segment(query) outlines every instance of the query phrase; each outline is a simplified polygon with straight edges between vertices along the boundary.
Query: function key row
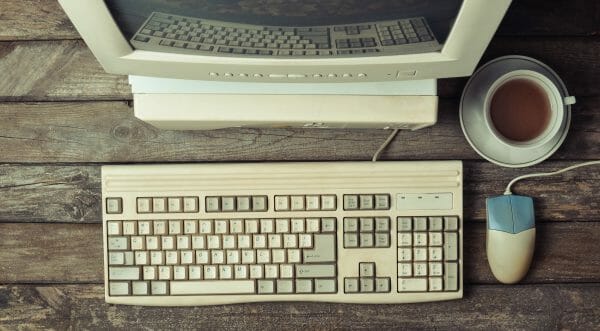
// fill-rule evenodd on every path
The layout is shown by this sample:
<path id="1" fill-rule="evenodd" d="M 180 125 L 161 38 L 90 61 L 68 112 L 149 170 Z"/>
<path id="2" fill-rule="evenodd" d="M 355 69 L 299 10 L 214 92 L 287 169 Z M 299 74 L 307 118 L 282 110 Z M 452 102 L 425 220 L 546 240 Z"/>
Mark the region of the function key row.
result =
<path id="1" fill-rule="evenodd" d="M 150 213 L 195 213 L 199 211 L 199 201 L 198 197 L 139 197 L 136 202 L 137 206 L 137 213 L 141 214 Z"/>
<path id="2" fill-rule="evenodd" d="M 344 204 L 344 210 L 390 210 L 390 194 L 345 194 L 343 198 Z"/>
<path id="3" fill-rule="evenodd" d="M 275 197 L 275 211 L 335 211 L 337 208 L 336 195 L 280 195 Z"/>
<path id="4" fill-rule="evenodd" d="M 259 195 L 261 196 L 212 196 L 206 197 L 206 212 L 210 213 L 213 212 L 263 212 L 268 210 L 268 202 L 267 196 Z"/>

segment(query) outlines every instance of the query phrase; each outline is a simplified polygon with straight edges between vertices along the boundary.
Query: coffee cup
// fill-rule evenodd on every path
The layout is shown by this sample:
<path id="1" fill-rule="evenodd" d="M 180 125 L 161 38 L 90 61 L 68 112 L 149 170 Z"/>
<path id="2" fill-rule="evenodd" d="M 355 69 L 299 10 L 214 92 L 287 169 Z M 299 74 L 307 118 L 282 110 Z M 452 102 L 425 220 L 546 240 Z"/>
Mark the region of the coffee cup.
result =
<path id="1" fill-rule="evenodd" d="M 495 139 L 507 146 L 515 148 L 533 148 L 545 145 L 558 134 L 566 120 L 565 106 L 575 104 L 575 97 L 563 97 L 556 85 L 547 77 L 535 71 L 527 70 L 516 70 L 503 75 L 492 83 L 484 99 L 485 123 Z"/>

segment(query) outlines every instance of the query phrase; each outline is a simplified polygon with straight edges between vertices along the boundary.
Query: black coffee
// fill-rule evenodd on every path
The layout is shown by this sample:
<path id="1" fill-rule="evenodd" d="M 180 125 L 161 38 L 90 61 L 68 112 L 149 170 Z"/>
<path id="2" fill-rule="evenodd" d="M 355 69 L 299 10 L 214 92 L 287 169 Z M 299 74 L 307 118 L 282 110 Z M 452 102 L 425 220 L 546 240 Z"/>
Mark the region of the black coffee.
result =
<path id="1" fill-rule="evenodd" d="M 490 106 L 490 110 L 491 120 L 495 128 L 501 135 L 510 140 L 520 142 L 524 142 L 532 140 L 540 136 L 547 129 L 551 116 L 551 108 L 550 101 L 547 94 L 544 89 L 535 83 L 525 79 L 516 79 L 505 83 L 497 89 L 492 98 Z"/>

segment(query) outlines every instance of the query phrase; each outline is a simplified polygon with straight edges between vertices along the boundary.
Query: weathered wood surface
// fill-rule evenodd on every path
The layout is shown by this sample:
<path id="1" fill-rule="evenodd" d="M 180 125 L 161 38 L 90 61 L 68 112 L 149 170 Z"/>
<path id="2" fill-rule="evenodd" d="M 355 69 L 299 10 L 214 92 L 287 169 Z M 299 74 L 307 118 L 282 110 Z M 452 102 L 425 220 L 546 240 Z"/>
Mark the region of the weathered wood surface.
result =
<path id="1" fill-rule="evenodd" d="M 53 283 L 103 283 L 102 236 L 101 224 L 34 224 L 0 223 L 0 239 L 4 246 L 0 253 L 0 283 L 32 283 L 36 284 Z M 529 273 L 522 283 L 600 282 L 600 254 L 589 254 L 600 251 L 600 222 L 572 222 L 570 223 L 538 223 L 535 257 Z M 488 267 L 485 250 L 485 225 L 481 223 L 466 223 L 464 229 L 464 268 L 466 284 L 496 283 Z"/>
<path id="2" fill-rule="evenodd" d="M 0 103 L 0 162 L 46 163 L 51 162 L 174 162 L 197 161 L 326 160 L 369 160 L 390 132 L 381 130 L 324 130 L 302 129 L 231 129 L 211 131 L 172 131 L 160 130 L 135 118 L 132 109 L 124 102 L 87 102 L 51 103 Z M 458 102 L 454 100 L 441 100 L 438 122 L 435 126 L 414 132 L 401 132 L 382 156 L 383 159 L 407 160 L 414 159 L 480 159 L 464 138 L 458 118 Z M 600 159 L 600 97 L 580 99 L 573 109 L 572 126 L 566 141 L 553 158 L 558 159 Z"/>
<path id="3" fill-rule="evenodd" d="M 0 165 L 0 194 L 2 198 L 0 205 L 0 222 L 89 223 L 99 223 L 101 219 L 101 210 L 100 199 L 101 191 L 99 166 L 72 165 L 68 166 L 55 165 L 26 166 L 22 165 Z M 539 221 L 582 222 L 600 222 L 600 172 L 590 169 L 582 170 L 540 180 L 533 179 L 516 184 L 513 189 L 517 193 L 534 196 L 536 200 L 536 216 Z M 526 169 L 503 169 L 486 162 L 471 161 L 464 164 L 464 209 L 465 219 L 469 222 L 485 220 L 485 198 L 503 193 L 505 187 L 512 178 L 525 173 L 551 171 L 565 167 L 572 162 L 549 162 Z"/>
<path id="4" fill-rule="evenodd" d="M 0 71 L 4 76 L 0 83 L 0 101 L 42 101 L 97 100 L 129 100 L 133 97 L 125 76 L 106 74 L 83 42 L 78 40 L 63 40 L 58 41 L 12 42 L 0 42 Z M 600 96 L 600 87 L 597 83 L 597 78 L 600 74 L 600 63 L 598 59 L 600 52 L 600 43 L 595 42 L 595 38 L 531 38 L 501 37 L 493 40 L 481 63 L 503 55 L 517 54 L 535 57 L 553 67 L 565 81 L 570 91 L 577 96 Z M 439 80 L 439 93 L 441 97 L 458 98 L 467 79 L 461 78 Z"/>
<path id="5" fill-rule="evenodd" d="M 597 35 L 600 31 L 600 7 L 597 1 L 589 0 L 553 0 L 551 7 L 546 0 L 520 0 L 513 2 L 499 30 L 499 35 L 515 35 L 528 36 L 551 35 L 556 36 Z M 79 35 L 72 25 L 56 0 L 3 0 L 0 24 L 0 40 L 38 40 L 79 39 Z"/>
<path id="6" fill-rule="evenodd" d="M 336 330 L 359 329 L 377 330 L 404 329 L 410 330 L 417 329 L 554 330 L 594 330 L 600 328 L 600 286 L 596 284 L 564 284 L 560 285 L 514 286 L 470 286 L 462 300 L 433 303 L 402 305 L 355 305 L 299 302 L 293 303 L 265 303 L 168 309 L 151 307 L 114 306 L 103 303 L 103 286 L 93 285 L 46 286 L 21 285 L 15 286 L 0 286 L 0 328 L 13 329 L 100 329 L 123 330 L 139 329 L 258 330 Z"/>

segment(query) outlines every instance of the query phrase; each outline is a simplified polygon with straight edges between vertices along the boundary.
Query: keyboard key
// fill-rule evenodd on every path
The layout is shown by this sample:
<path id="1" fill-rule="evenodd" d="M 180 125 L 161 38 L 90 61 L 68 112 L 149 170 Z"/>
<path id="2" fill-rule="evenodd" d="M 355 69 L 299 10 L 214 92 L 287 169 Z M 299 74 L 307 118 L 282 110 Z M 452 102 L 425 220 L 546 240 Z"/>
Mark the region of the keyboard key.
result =
<path id="1" fill-rule="evenodd" d="M 320 197 L 317 195 L 310 195 L 306 196 L 306 210 L 309 211 L 315 211 L 320 210 Z"/>
<path id="2" fill-rule="evenodd" d="M 248 280 L 214 280 L 210 281 L 170 281 L 170 295 L 189 295 L 194 294 L 198 295 L 207 294 L 251 294 L 255 293 L 255 288 L 254 281 Z"/>
<path id="3" fill-rule="evenodd" d="M 390 219 L 386 217 L 378 217 L 376 218 L 375 219 L 375 231 L 378 232 L 385 232 L 390 231 L 390 227 L 389 222 L 390 224 Z"/>
<path id="4" fill-rule="evenodd" d="M 276 282 L 277 293 L 282 294 L 288 294 L 293 293 L 293 280 L 289 279 L 278 279 Z"/>
<path id="5" fill-rule="evenodd" d="M 240 196 L 236 198 L 236 202 L 237 210 L 238 211 L 242 212 L 251 211 L 251 197 L 247 196 Z"/>
<path id="6" fill-rule="evenodd" d="M 376 278 L 375 281 L 375 291 L 379 293 L 389 293 L 391 290 L 391 279 L 388 277 L 384 277 L 382 278 Z"/>
<path id="7" fill-rule="evenodd" d="M 153 198 L 152 201 L 152 209 L 154 213 L 163 213 L 167 211 L 167 203 L 166 198 Z"/>
<path id="8" fill-rule="evenodd" d="M 336 293 L 337 289 L 336 285 L 337 285 L 336 279 L 315 279 L 314 284 L 315 289 L 315 293 Z"/>
<path id="9" fill-rule="evenodd" d="M 359 245 L 358 238 L 358 234 L 356 233 L 345 233 L 344 236 L 344 247 L 347 248 L 351 248 L 358 247 Z"/>
<path id="10" fill-rule="evenodd" d="M 129 282 L 109 282 L 109 292 L 111 296 L 116 296 L 129 295 L 130 293 Z"/>
<path id="11" fill-rule="evenodd" d="M 107 198 L 106 201 L 106 213 L 109 214 L 122 214 L 123 210 L 122 202 L 122 198 Z"/>
<path id="12" fill-rule="evenodd" d="M 398 278 L 398 292 L 423 292 L 427 291 L 428 282 L 428 278 Z"/>
<path id="13" fill-rule="evenodd" d="M 302 252 L 303 256 L 303 260 L 305 263 L 336 262 L 336 234 L 315 234 L 313 238 L 313 249 L 304 249 Z"/>
<path id="14" fill-rule="evenodd" d="M 289 211 L 290 209 L 290 205 L 289 196 L 275 196 L 275 210 L 278 211 Z"/>
<path id="15" fill-rule="evenodd" d="M 167 282 L 163 281 L 152 281 L 151 284 L 151 291 L 152 295 L 168 295 L 168 291 Z"/>
<path id="16" fill-rule="evenodd" d="M 331 232 L 335 232 L 336 230 L 336 218 L 325 218 L 321 219 L 321 232 L 326 233 Z"/>
<path id="17" fill-rule="evenodd" d="M 445 226 L 445 230 L 448 231 L 457 231 L 458 229 L 458 217 L 444 217 Z"/>
<path id="18" fill-rule="evenodd" d="M 375 236 L 375 247 L 379 247 L 383 248 L 390 247 L 390 237 L 389 233 L 376 233 Z"/>
<path id="19" fill-rule="evenodd" d="M 272 280 L 258 280 L 257 285 L 259 295 L 260 294 L 271 294 L 275 292 L 275 282 Z"/>
<path id="20" fill-rule="evenodd" d="M 444 223 L 442 217 L 429 217 L 429 230 L 432 231 L 442 231 Z"/>
<path id="21" fill-rule="evenodd" d="M 108 240 L 108 250 L 127 250 L 129 247 L 129 242 L 128 237 L 109 237 Z"/>
<path id="22" fill-rule="evenodd" d="M 375 277 L 375 263 L 359 263 L 359 277 Z"/>
<path id="23" fill-rule="evenodd" d="M 412 229 L 412 218 L 410 217 L 398 217 L 397 220 L 397 231 L 403 231 L 401 232 L 407 231 L 411 231 Z"/>
<path id="24" fill-rule="evenodd" d="M 373 218 L 360 218 L 360 232 L 373 232 L 374 230 L 374 222 Z"/>
<path id="25" fill-rule="evenodd" d="M 291 205 L 291 210 L 294 211 L 302 211 L 306 209 L 305 206 L 305 200 L 304 196 L 292 196 L 290 197 Z"/>
<path id="26" fill-rule="evenodd" d="M 267 197 L 265 196 L 253 196 L 252 199 L 252 211 L 267 211 Z"/>
<path id="27" fill-rule="evenodd" d="M 336 276 L 335 272 L 336 268 L 335 264 L 316 264 L 312 265 L 296 265 L 295 268 L 296 268 L 295 273 L 297 278 L 319 278 L 334 277 Z"/>
<path id="28" fill-rule="evenodd" d="M 374 195 L 359 195 L 360 203 L 359 209 L 364 210 L 370 210 L 374 209 L 373 196 Z"/>
<path id="29" fill-rule="evenodd" d="M 372 233 L 360 233 L 359 236 L 359 246 L 363 248 L 369 247 L 373 247 L 374 245 L 374 238 Z"/>
<path id="30" fill-rule="evenodd" d="M 358 218 L 354 218 L 346 217 L 348 218 L 344 218 L 344 225 L 343 223 L 344 228 L 344 232 L 358 232 L 358 225 L 359 223 Z"/>
<path id="31" fill-rule="evenodd" d="M 183 202 L 182 198 L 168 198 L 168 211 L 172 213 L 178 213 L 183 212 Z"/>
<path id="32" fill-rule="evenodd" d="M 355 293 L 359 292 L 359 279 L 357 278 L 344 278 L 344 292 L 347 293 Z"/>
<path id="33" fill-rule="evenodd" d="M 359 203 L 358 196 L 356 195 L 344 195 L 343 200 L 344 198 L 344 210 L 355 210 L 359 209 Z"/>
<path id="34" fill-rule="evenodd" d="M 366 293 L 370 292 L 374 292 L 374 278 L 360 278 L 359 282 L 360 286 L 360 292 L 366 292 Z"/>
<path id="35" fill-rule="evenodd" d="M 111 280 L 136 280 L 140 279 L 140 267 L 109 267 L 109 273 L 108 278 Z"/>
<path id="36" fill-rule="evenodd" d="M 275 227 L 275 232 L 280 233 L 289 233 L 290 231 L 290 220 L 288 219 L 278 219 L 274 222 L 276 222 Z"/>
<path id="37" fill-rule="evenodd" d="M 444 290 L 447 291 L 457 291 L 458 289 L 458 263 L 454 262 L 447 262 L 444 266 Z"/>
<path id="38" fill-rule="evenodd" d="M 219 212 L 220 210 L 220 198 L 218 197 L 206 197 L 206 212 Z"/>
<path id="39" fill-rule="evenodd" d="M 296 293 L 312 293 L 313 289 L 312 279 L 296 279 L 295 283 L 295 287 Z"/>
<path id="40" fill-rule="evenodd" d="M 107 231 L 108 235 L 121 235 L 122 233 L 122 222 L 120 221 L 111 221 L 107 222 Z"/>
<path id="41" fill-rule="evenodd" d="M 236 204 L 235 206 L 236 197 L 222 197 L 221 200 L 221 211 L 224 212 L 232 212 L 236 210 Z"/>
<path id="42" fill-rule="evenodd" d="M 448 261 L 454 261 L 458 259 L 458 237 L 457 233 L 453 232 L 447 233 L 449 232 L 445 232 L 444 235 L 444 259 Z"/>
<path id="43" fill-rule="evenodd" d="M 333 211 L 337 209 L 336 204 L 336 196 L 334 195 L 322 195 L 321 198 L 321 210 L 326 211 Z"/>
<path id="44" fill-rule="evenodd" d="M 199 211 L 198 204 L 198 200 L 200 200 L 196 197 L 185 197 L 183 200 L 183 211 L 187 213 L 195 213 Z"/>

